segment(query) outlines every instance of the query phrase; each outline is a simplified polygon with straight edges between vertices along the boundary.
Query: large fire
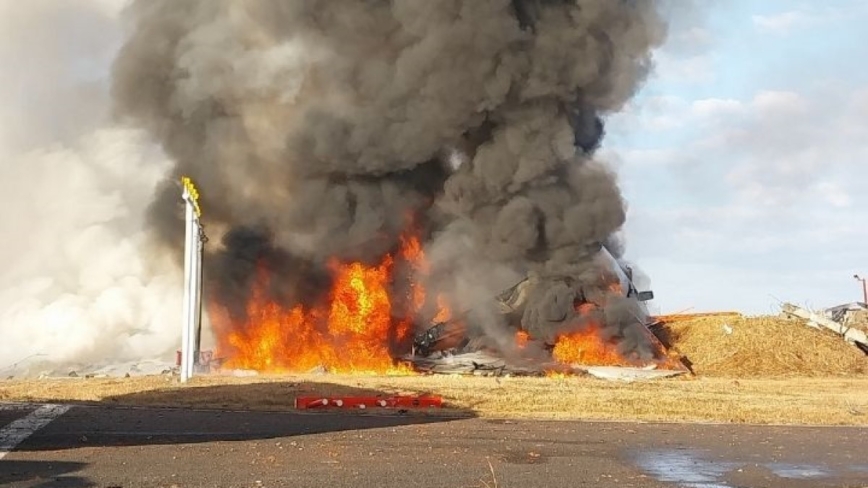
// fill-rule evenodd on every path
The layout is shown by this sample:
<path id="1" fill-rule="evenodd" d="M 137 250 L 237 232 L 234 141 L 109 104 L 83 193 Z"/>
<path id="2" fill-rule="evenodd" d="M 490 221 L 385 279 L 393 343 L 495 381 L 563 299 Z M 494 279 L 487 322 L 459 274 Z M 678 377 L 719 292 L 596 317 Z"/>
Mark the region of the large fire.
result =
<path id="1" fill-rule="evenodd" d="M 442 343 L 451 348 L 460 344 L 466 329 L 460 322 L 449 322 L 454 316 L 444 296 L 429 294 L 422 283 L 430 270 L 419 239 L 415 234 L 408 233 L 400 239 L 399 249 L 372 266 L 357 262 L 330 261 L 331 287 L 324 300 L 317 304 L 302 304 L 286 307 L 269 297 L 270 270 L 260 267 L 251 297 L 247 304 L 245 323 L 234 323 L 214 303 L 210 314 L 218 335 L 218 354 L 226 359 L 224 366 L 266 372 L 305 372 L 317 369 L 335 373 L 378 374 L 411 374 L 413 367 L 395 360 L 411 350 L 417 319 L 428 320 L 432 323 L 448 322 L 453 326 L 447 330 L 462 335 L 451 340 L 445 335 L 440 336 Z M 593 317 L 606 305 L 584 302 L 575 305 L 583 326 L 580 330 L 558 336 L 551 351 L 553 359 L 564 366 L 646 366 L 621 354 L 615 342 L 605 340 L 601 325 Z M 518 330 L 515 337 L 516 348 L 523 351 L 533 338 L 525 331 Z M 396 272 L 399 268 L 410 273 L 400 293 L 395 290 Z M 605 296 L 621 296 L 620 284 L 600 286 Z M 666 361 L 661 344 L 661 360 L 654 362 L 661 364 Z M 421 312 L 430 309 L 427 318 Z"/>
<path id="2" fill-rule="evenodd" d="M 337 373 L 399 374 L 412 372 L 411 367 L 395 362 L 395 351 L 412 338 L 413 317 L 426 304 L 427 293 L 417 278 L 409 287 L 405 310 L 399 310 L 389 293 L 396 261 L 409 266 L 416 273 L 427 271 L 427 265 L 418 237 L 406 235 L 401 241 L 401 249 L 393 256 L 388 254 L 377 266 L 366 266 L 360 262 L 341 263 L 334 260 L 330 265 L 333 282 L 327 301 L 319 306 L 309 307 L 300 304 L 288 309 L 269 299 L 266 292 L 270 278 L 267 270 L 260 269 L 255 289 L 247 307 L 247 319 L 245 324 L 233 324 L 217 319 L 218 330 L 228 331 L 220 336 L 218 353 L 227 358 L 226 367 L 275 372 L 304 372 L 318 368 Z M 438 297 L 437 317 L 450 316 L 443 299 Z"/>

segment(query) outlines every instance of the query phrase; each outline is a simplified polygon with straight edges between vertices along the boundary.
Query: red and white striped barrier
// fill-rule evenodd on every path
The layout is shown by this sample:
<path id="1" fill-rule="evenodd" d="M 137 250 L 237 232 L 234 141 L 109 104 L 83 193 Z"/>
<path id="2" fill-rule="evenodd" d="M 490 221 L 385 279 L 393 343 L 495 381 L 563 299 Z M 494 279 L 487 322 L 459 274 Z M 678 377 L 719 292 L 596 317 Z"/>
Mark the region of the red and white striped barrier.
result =
<path id="1" fill-rule="evenodd" d="M 381 397 L 326 397 L 320 396 L 312 397 L 296 397 L 295 402 L 295 409 L 325 408 L 353 408 L 357 409 L 376 408 L 441 408 L 443 403 L 442 398 L 438 396 L 403 396 Z"/>

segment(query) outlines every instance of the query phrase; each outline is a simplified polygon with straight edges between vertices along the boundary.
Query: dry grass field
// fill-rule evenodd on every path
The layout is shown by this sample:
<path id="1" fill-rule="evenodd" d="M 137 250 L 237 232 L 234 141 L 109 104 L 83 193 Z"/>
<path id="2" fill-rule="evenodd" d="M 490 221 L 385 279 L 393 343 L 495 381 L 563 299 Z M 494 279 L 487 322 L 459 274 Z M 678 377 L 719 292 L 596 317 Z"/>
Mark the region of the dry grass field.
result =
<path id="1" fill-rule="evenodd" d="M 717 377 L 690 377 L 625 384 L 583 377 L 557 378 L 499 378 L 440 376 L 374 377 L 330 375 L 303 376 L 199 377 L 182 387 L 175 378 L 159 377 L 9 381 L 0 384 L 0 401 L 56 401 L 217 409 L 292 410 L 294 398 L 299 395 L 354 395 L 408 393 L 430 393 L 442 395 L 449 408 L 429 411 L 431 415 L 469 415 L 503 418 L 626 420 L 680 422 L 707 422 L 868 425 L 868 378 L 815 378 L 741 379 Z"/>
<path id="2" fill-rule="evenodd" d="M 868 425 L 868 357 L 836 337 L 787 320 L 767 317 L 753 318 L 734 316 L 672 320 L 666 328 L 666 339 L 692 363 L 696 376 L 632 383 L 612 382 L 586 377 L 548 378 L 507 377 L 425 376 L 264 375 L 251 377 L 203 376 L 181 386 L 174 377 L 160 376 L 124 378 L 74 378 L 31 380 L 7 380 L 0 383 L 0 401 L 51 401 L 216 409 L 293 410 L 296 395 L 373 395 L 402 393 L 442 395 L 448 408 L 428 411 L 427 415 L 467 415 L 502 418 L 574 419 L 783 424 Z"/>

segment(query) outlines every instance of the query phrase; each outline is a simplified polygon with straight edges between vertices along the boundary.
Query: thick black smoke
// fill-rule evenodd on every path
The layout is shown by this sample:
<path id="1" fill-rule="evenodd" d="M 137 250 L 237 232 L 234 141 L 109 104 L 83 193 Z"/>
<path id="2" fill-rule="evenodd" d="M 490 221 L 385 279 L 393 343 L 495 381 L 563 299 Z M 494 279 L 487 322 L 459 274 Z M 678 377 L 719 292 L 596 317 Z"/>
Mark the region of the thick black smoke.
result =
<path id="1" fill-rule="evenodd" d="M 127 12 L 134 30 L 114 64 L 114 92 L 118 114 L 151 131 L 177 164 L 152 206 L 153 229 L 170 245 L 179 245 L 176 178 L 191 175 L 200 185 L 209 230 L 225 235 L 216 257 L 209 260 L 208 274 L 226 304 L 236 307 L 245 302 L 257 258 L 280 256 L 286 281 L 282 295 L 291 301 L 303 300 L 328 283 L 322 272 L 329 257 L 376 262 L 394 247 L 412 217 L 424 223 L 432 254 L 436 286 L 466 302 L 492 296 L 511 279 L 531 273 L 541 278 L 522 320 L 525 328 L 561 327 L 568 301 L 598 276 L 594 254 L 625 222 L 625 207 L 612 172 L 591 158 L 603 135 L 602 115 L 618 110 L 633 94 L 649 70 L 651 49 L 662 41 L 664 29 L 654 2 L 635 0 L 412 0 L 375 1 L 335 0 L 136 0 Z M 616 336 L 624 336 L 620 320 L 613 320 Z"/>

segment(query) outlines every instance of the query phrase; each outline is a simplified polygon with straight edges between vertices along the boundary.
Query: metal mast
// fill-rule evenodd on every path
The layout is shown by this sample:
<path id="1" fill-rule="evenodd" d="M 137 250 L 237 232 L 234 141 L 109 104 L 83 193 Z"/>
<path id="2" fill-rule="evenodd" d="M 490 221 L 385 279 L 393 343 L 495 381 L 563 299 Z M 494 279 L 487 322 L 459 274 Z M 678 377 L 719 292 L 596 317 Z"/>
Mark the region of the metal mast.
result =
<path id="1" fill-rule="evenodd" d="M 180 374 L 181 382 L 186 382 L 193 376 L 194 368 L 198 354 L 198 333 L 201 320 L 202 280 L 202 260 L 205 238 L 203 227 L 200 222 L 201 212 L 198 201 L 199 197 L 198 191 L 190 178 L 183 176 L 181 180 L 183 188 L 182 198 L 185 202 L 185 248 L 184 271 L 184 298 Z"/>

